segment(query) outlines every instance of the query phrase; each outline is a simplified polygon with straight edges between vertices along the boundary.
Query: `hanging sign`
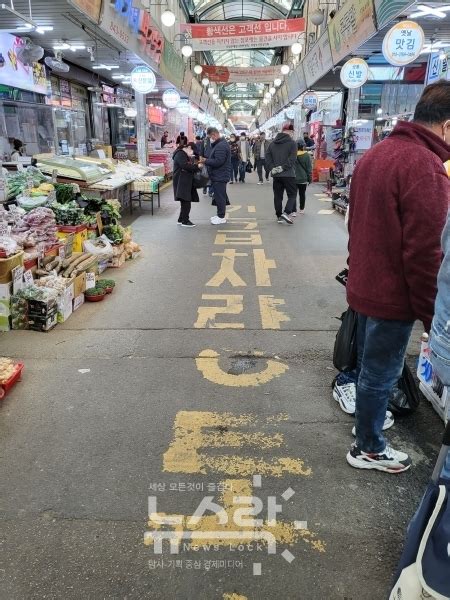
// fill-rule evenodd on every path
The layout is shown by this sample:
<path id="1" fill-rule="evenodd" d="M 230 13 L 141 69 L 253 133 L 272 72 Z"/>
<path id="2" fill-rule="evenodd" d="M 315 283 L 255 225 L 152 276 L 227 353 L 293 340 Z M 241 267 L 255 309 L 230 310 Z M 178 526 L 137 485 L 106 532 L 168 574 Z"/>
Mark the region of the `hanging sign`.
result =
<path id="1" fill-rule="evenodd" d="M 98 24 L 100 19 L 101 5 L 102 4 L 101 0 L 69 0 L 76 8 L 85 14 L 90 18 L 96 23 Z"/>
<path id="2" fill-rule="evenodd" d="M 305 32 L 305 18 L 297 18 L 293 19 L 271 20 L 240 22 L 221 22 L 205 24 L 181 24 L 181 34 L 187 34 L 194 51 L 217 50 L 236 50 L 256 48 L 270 48 L 288 46 L 298 41 L 299 34 Z"/>
<path id="3" fill-rule="evenodd" d="M 374 7 L 372 0 L 347 0 L 340 10 L 336 14 L 330 22 L 328 27 L 331 51 L 334 64 L 336 65 L 348 55 L 358 48 L 372 36 L 376 33 Z"/>
<path id="4" fill-rule="evenodd" d="M 450 80 L 450 71 L 449 67 L 450 63 L 450 48 L 442 48 L 439 52 L 430 54 L 430 56 L 427 74 L 426 85 L 442 80 Z"/>
<path id="5" fill-rule="evenodd" d="M 156 79 L 155 75 L 152 70 L 148 67 L 143 65 L 135 68 L 131 73 L 131 85 L 134 90 L 143 94 L 150 93 L 155 88 L 156 84 Z"/>
<path id="6" fill-rule="evenodd" d="M 423 30 L 419 24 L 413 21 L 403 21 L 393 26 L 384 37 L 382 49 L 384 57 L 388 63 L 397 66 L 404 66 L 412 62 L 418 58 L 423 48 L 425 41 L 425 35 Z"/>
<path id="7" fill-rule="evenodd" d="M 352 58 L 343 65 L 340 74 L 341 81 L 345 87 L 352 89 L 358 88 L 365 84 L 369 76 L 369 67 L 365 60 L 361 58 Z"/>
<path id="8" fill-rule="evenodd" d="M 333 65 L 333 61 L 331 53 L 330 43 L 327 30 L 325 32 L 311 49 L 305 57 L 302 63 L 307 86 L 312 87 L 318 80 L 332 69 Z"/>
<path id="9" fill-rule="evenodd" d="M 400 14 L 405 14 L 405 10 L 416 3 L 411 0 L 374 0 L 378 29 L 382 29 L 386 25 L 387 25 L 396 17 Z"/>
<path id="10" fill-rule="evenodd" d="M 316 110 L 318 106 L 318 97 L 316 93 L 314 92 L 308 92 L 303 96 L 302 103 L 302 107 L 308 110 Z"/>
<path id="11" fill-rule="evenodd" d="M 176 89 L 168 89 L 163 93 L 162 100 L 165 106 L 170 109 L 175 108 L 180 100 L 180 95 Z"/>
<path id="12" fill-rule="evenodd" d="M 46 76 L 44 66 L 37 63 L 30 65 L 22 63 L 19 58 L 20 54 L 20 50 L 24 47 L 25 43 L 24 39 L 4 32 L 0 32 L 0 84 L 45 95 L 48 91 Z"/>

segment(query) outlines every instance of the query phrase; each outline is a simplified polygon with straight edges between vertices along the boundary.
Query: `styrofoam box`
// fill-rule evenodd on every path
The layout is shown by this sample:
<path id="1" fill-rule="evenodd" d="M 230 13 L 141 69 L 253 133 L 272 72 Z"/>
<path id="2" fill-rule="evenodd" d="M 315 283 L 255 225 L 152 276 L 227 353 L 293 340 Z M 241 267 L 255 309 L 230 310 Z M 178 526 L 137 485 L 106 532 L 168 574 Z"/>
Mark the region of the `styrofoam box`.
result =
<path id="1" fill-rule="evenodd" d="M 417 375 L 420 381 L 419 387 L 424 395 L 431 403 L 434 409 L 446 424 L 450 418 L 450 388 L 443 385 L 436 373 L 434 373 L 430 358 L 431 351 L 427 342 L 422 342 L 417 371 Z"/>

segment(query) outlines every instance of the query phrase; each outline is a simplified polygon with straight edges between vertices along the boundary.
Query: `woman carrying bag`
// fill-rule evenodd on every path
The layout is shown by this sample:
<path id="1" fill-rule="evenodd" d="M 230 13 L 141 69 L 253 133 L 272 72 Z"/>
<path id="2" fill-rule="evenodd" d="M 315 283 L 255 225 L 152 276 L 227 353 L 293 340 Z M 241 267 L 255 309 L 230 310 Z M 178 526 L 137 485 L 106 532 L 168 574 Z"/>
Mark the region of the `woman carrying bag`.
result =
<path id="1" fill-rule="evenodd" d="M 299 214 L 304 214 L 305 210 L 306 196 L 306 191 L 307 187 L 312 181 L 312 162 L 309 153 L 305 151 L 305 145 L 303 140 L 298 140 L 298 147 L 297 158 L 295 164 L 296 183 L 297 185 L 299 196 Z M 296 211 L 289 216 L 296 216 Z"/>
<path id="2" fill-rule="evenodd" d="M 180 202 L 180 214 L 178 220 L 178 224 L 182 226 L 191 228 L 196 226 L 190 220 L 191 202 L 199 202 L 199 198 L 197 190 L 195 186 L 194 175 L 200 171 L 200 167 L 195 164 L 194 159 L 195 144 L 191 142 L 186 145 L 180 145 L 173 155 L 174 169 L 173 177 L 174 197 L 175 201 Z"/>

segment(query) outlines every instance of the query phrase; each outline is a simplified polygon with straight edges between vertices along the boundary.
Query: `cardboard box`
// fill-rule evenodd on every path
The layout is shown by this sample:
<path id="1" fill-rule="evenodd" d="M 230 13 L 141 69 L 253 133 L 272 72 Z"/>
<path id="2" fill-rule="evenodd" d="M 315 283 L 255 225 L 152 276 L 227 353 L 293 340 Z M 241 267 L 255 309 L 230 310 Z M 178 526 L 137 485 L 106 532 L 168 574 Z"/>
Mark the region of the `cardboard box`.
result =
<path id="1" fill-rule="evenodd" d="M 86 275 L 84 272 L 74 278 L 74 298 L 75 298 L 85 293 L 86 287 Z"/>
<path id="2" fill-rule="evenodd" d="M 125 248 L 123 242 L 122 244 L 114 245 L 112 246 L 113 250 L 113 257 L 115 257 L 119 256 L 123 253 Z"/>
<path id="3" fill-rule="evenodd" d="M 11 298 L 12 292 L 12 283 L 3 283 L 1 284 L 0 285 L 0 299 L 6 300 Z"/>
<path id="4" fill-rule="evenodd" d="M 57 325 L 57 311 L 55 306 L 55 310 L 43 317 L 37 316 L 29 315 L 28 319 L 28 323 L 29 329 L 37 331 L 49 331 Z"/>
<path id="5" fill-rule="evenodd" d="M 73 311 L 74 287 L 73 282 L 66 290 L 62 297 L 59 300 L 57 306 L 57 317 L 58 323 L 64 323 L 71 315 Z"/>
<path id="6" fill-rule="evenodd" d="M 124 251 L 121 255 L 113 257 L 113 258 L 108 261 L 108 267 L 111 268 L 117 268 L 122 267 L 125 262 L 126 258 L 126 254 Z"/>
<path id="7" fill-rule="evenodd" d="M 75 312 L 78 308 L 84 304 L 85 300 L 84 293 L 83 294 L 76 296 L 73 301 L 73 312 Z"/>

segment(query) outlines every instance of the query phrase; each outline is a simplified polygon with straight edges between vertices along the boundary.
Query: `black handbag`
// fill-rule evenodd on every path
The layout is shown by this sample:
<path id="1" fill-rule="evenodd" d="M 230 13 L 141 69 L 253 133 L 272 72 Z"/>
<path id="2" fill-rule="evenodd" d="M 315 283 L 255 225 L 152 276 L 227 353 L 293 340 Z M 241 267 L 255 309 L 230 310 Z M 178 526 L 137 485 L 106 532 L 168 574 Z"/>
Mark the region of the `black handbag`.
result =
<path id="1" fill-rule="evenodd" d="M 346 312 L 342 314 L 341 319 L 342 323 L 337 333 L 333 353 L 333 363 L 335 368 L 341 372 L 348 372 L 354 370 L 357 364 L 357 313 L 349 307 Z"/>
<path id="2" fill-rule="evenodd" d="M 248 173 L 252 173 L 252 165 L 250 161 L 248 161 L 246 165 L 246 172 Z"/>
<path id="3" fill-rule="evenodd" d="M 194 174 L 193 179 L 193 184 L 194 188 L 198 189 L 207 187 L 207 186 L 209 182 L 209 175 L 206 167 L 204 165 L 200 171 Z"/>

